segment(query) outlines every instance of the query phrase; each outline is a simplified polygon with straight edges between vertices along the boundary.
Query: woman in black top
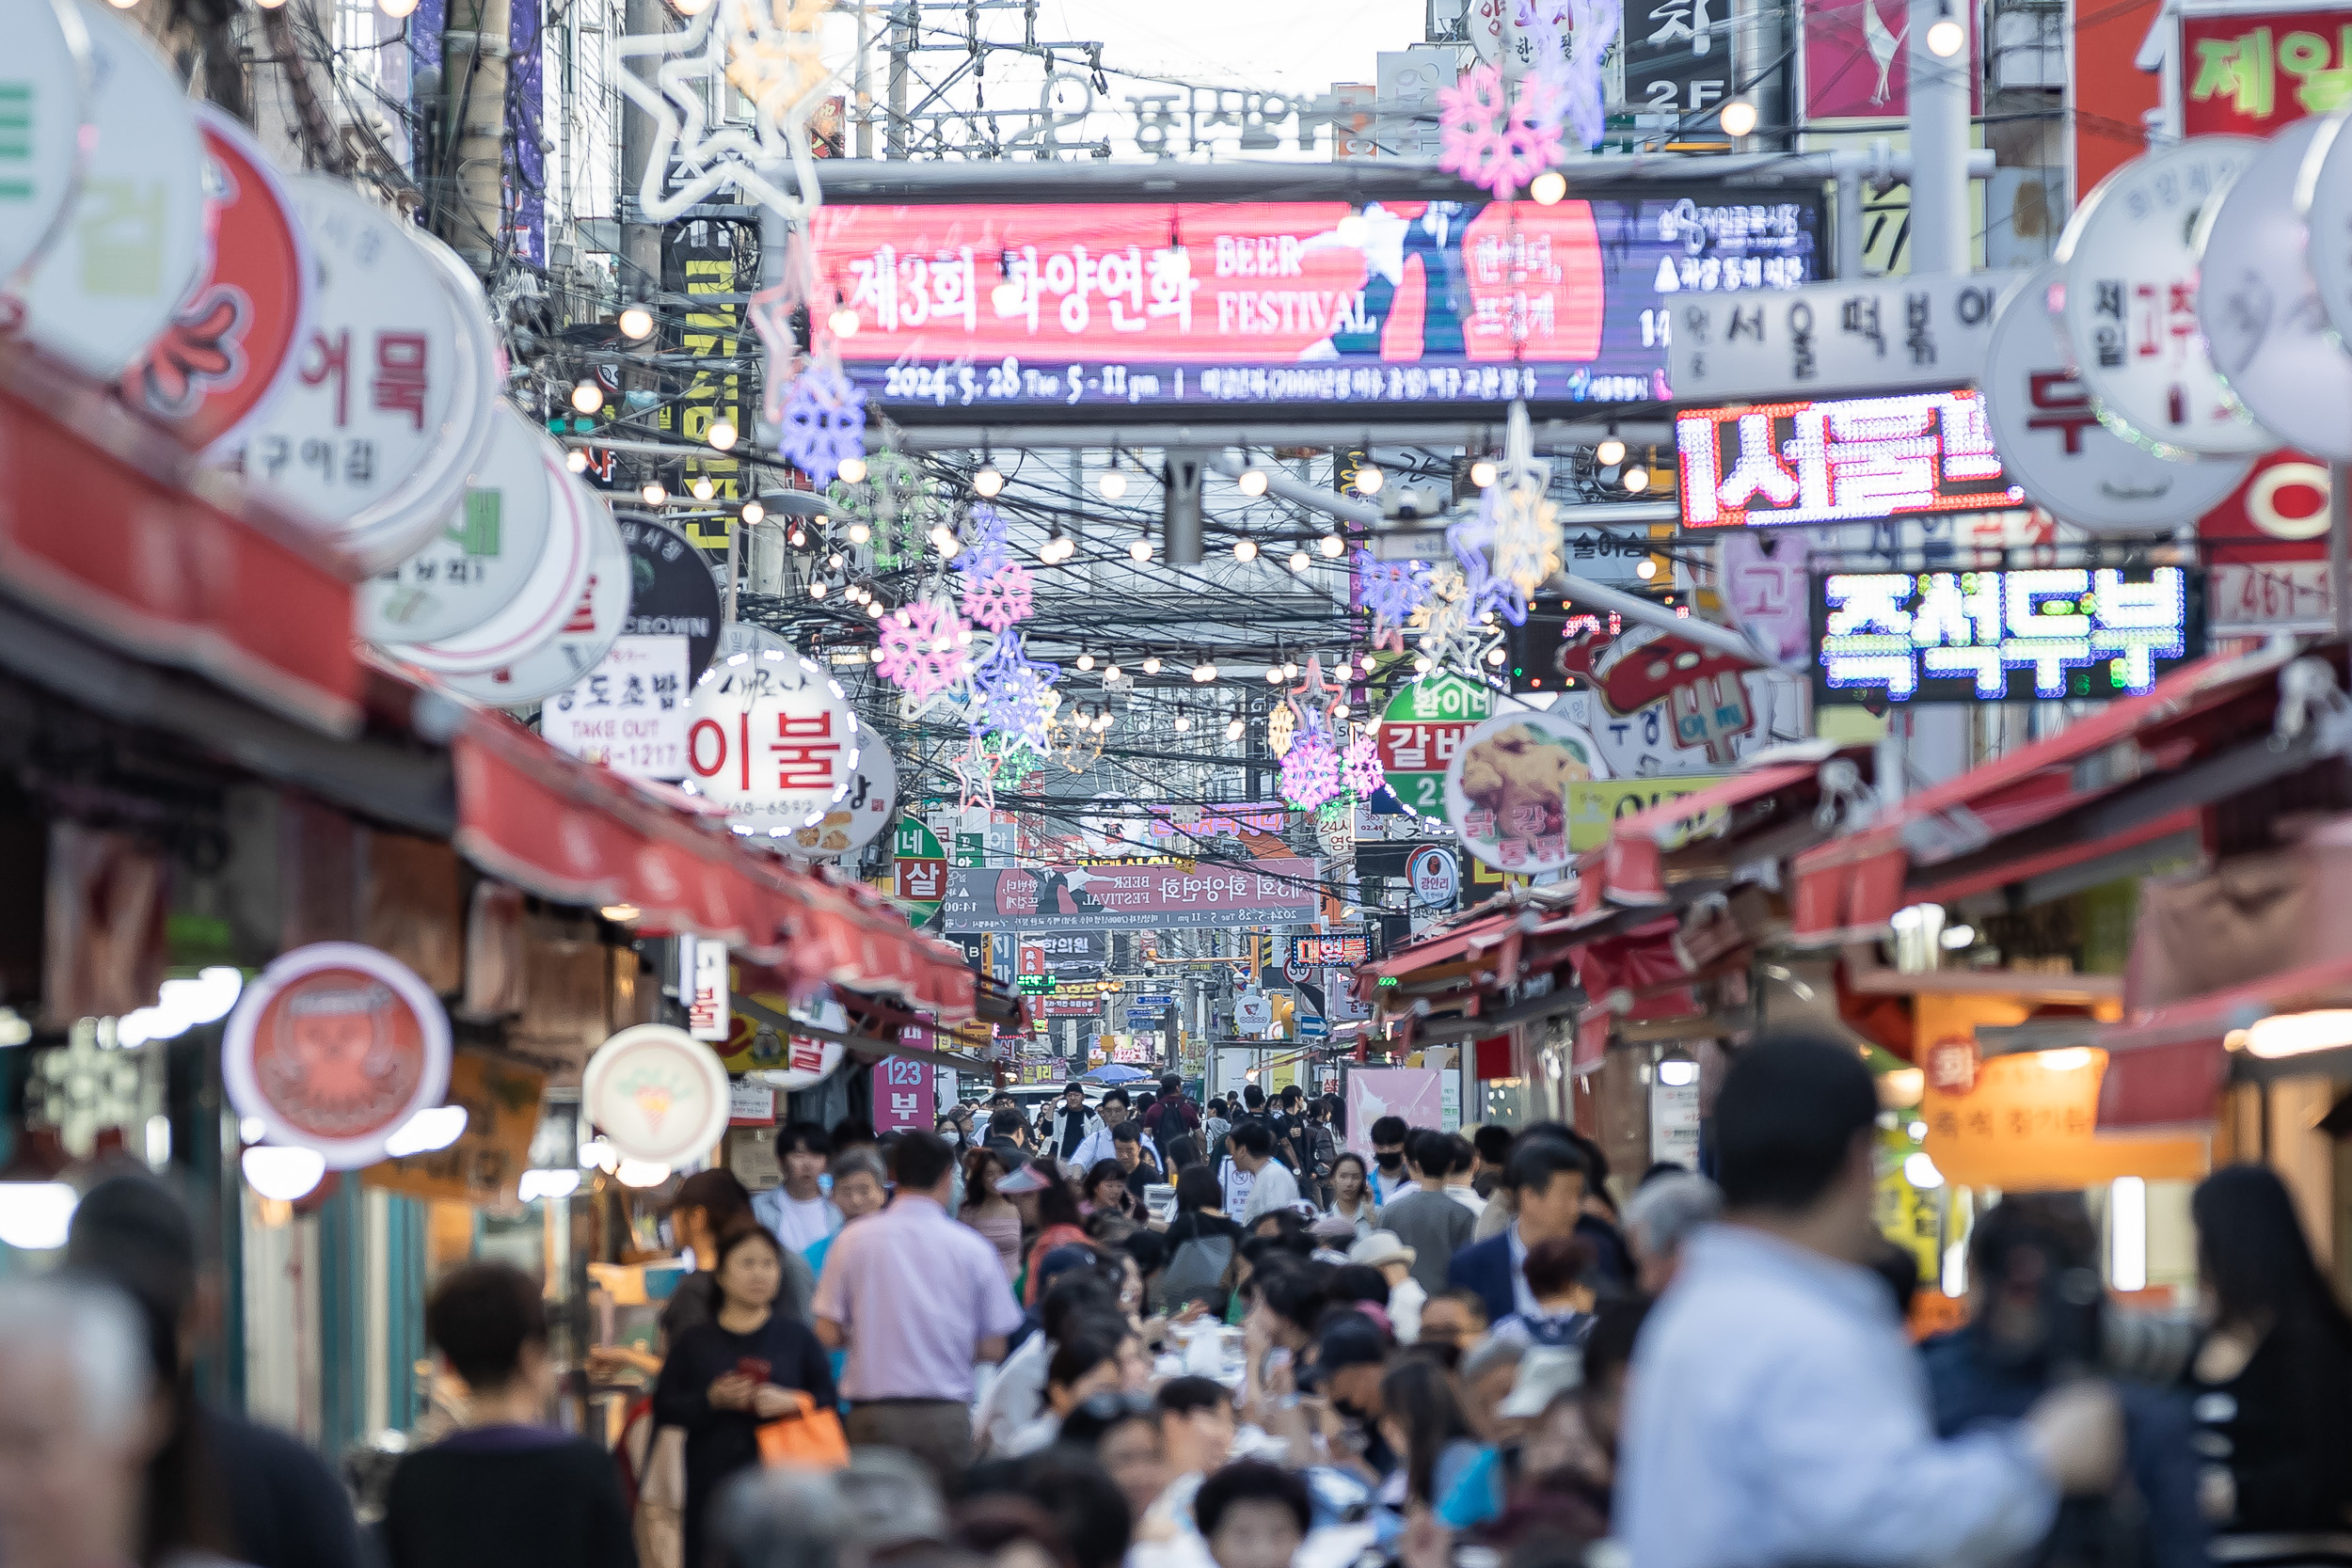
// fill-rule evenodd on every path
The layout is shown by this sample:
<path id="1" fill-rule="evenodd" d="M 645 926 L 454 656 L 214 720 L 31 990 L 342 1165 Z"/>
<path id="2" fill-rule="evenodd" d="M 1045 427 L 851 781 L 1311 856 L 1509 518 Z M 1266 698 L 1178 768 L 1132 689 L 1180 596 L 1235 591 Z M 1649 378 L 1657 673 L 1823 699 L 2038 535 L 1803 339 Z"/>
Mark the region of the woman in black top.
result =
<path id="1" fill-rule="evenodd" d="M 654 1396 L 657 1419 L 684 1429 L 686 1489 L 683 1562 L 691 1568 L 704 1561 L 705 1513 L 713 1496 L 733 1474 L 760 1465 L 756 1429 L 799 1408 L 788 1391 L 804 1392 L 820 1411 L 836 1402 L 826 1352 L 809 1328 L 773 1309 L 784 1266 L 780 1244 L 763 1227 L 754 1224 L 738 1227 L 720 1241 L 713 1273 L 721 1300 L 712 1320 L 687 1330 L 671 1348 Z"/>
<path id="2" fill-rule="evenodd" d="M 2209 1461 L 2200 1489 L 2207 1516 L 2220 1531 L 2271 1533 L 2341 1532 L 2352 1527 L 2352 1440 L 2344 1413 L 2352 1407 L 2352 1324 L 2315 1261 L 2283 1182 L 2266 1167 L 2240 1164 L 2218 1170 L 2199 1186 L 2192 1198 L 2201 1276 L 2213 1322 L 2191 1365 L 2200 1452 Z"/>
<path id="3" fill-rule="evenodd" d="M 1156 1306 L 1159 1311 L 1174 1313 L 1191 1302 L 1202 1302 L 1214 1313 L 1222 1313 L 1230 1294 L 1233 1262 L 1242 1240 L 1241 1227 L 1221 1212 L 1222 1190 L 1215 1175 L 1203 1164 L 1181 1171 L 1174 1185 L 1179 1211 L 1163 1237 L 1168 1259 L 1158 1282 L 1160 1291 Z"/>
<path id="4" fill-rule="evenodd" d="M 468 1424 L 441 1442 L 405 1456 L 392 1476 L 380 1530 L 389 1568 L 637 1568 L 630 1522 L 612 1457 L 598 1445 L 541 1424 L 557 1382 L 548 1356 L 548 1318 L 540 1289 L 526 1274 L 504 1263 L 473 1263 L 456 1270 L 436 1290 L 425 1313 L 428 1338 L 468 1386 Z"/>

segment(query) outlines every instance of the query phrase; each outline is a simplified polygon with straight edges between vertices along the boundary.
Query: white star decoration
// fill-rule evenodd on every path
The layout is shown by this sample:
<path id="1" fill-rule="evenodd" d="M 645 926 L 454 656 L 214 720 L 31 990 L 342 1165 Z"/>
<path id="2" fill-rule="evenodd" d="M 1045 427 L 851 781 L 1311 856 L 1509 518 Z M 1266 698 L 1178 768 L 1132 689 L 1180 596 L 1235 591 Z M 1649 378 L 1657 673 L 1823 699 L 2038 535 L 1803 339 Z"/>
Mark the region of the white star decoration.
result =
<path id="1" fill-rule="evenodd" d="M 626 96 L 656 122 L 657 135 L 639 190 L 639 203 L 648 221 L 675 220 L 725 184 L 737 185 L 749 197 L 790 216 L 801 216 L 819 204 L 817 172 L 805 128 L 833 81 L 817 57 L 819 0 L 714 0 L 681 31 L 613 39 L 609 68 Z M 706 93 L 723 93 L 730 84 L 753 100 L 755 115 L 750 126 L 708 123 Z M 771 182 L 767 173 L 789 162 L 799 189 L 790 195 Z M 625 66 L 634 58 L 660 59 L 650 83 Z M 669 179 L 674 155 L 681 176 L 674 187 Z"/>

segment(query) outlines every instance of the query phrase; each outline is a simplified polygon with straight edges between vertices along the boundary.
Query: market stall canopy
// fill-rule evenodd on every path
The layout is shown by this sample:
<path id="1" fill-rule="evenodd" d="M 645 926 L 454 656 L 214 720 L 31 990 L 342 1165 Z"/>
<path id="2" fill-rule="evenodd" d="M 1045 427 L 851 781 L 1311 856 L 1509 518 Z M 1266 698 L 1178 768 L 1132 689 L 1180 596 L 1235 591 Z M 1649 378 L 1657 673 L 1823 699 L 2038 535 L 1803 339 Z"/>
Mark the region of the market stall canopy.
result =
<path id="1" fill-rule="evenodd" d="M 1834 945 L 1883 936 L 1897 911 L 1914 903 L 1953 901 L 2023 883 L 2021 903 L 2044 901 L 2196 850 L 2201 808 L 2322 761 L 2342 744 L 2341 702 L 2325 662 L 2290 649 L 2247 657 L 2216 656 L 2165 676 L 2147 695 L 2116 703 L 2042 740 L 1910 797 L 1861 832 L 1801 853 L 1795 861 L 1791 941 L 1805 946 Z"/>
<path id="2" fill-rule="evenodd" d="M 2352 958 L 2335 958 L 2170 1005 L 2146 1009 L 2100 1029 L 2090 1042 L 2108 1052 L 2108 1075 L 2102 1091 L 2099 1119 L 2102 1129 L 2206 1125 L 2214 1121 L 2220 1089 L 2233 1074 L 2252 1078 L 2285 1072 L 2339 1071 L 2352 1044 Z"/>

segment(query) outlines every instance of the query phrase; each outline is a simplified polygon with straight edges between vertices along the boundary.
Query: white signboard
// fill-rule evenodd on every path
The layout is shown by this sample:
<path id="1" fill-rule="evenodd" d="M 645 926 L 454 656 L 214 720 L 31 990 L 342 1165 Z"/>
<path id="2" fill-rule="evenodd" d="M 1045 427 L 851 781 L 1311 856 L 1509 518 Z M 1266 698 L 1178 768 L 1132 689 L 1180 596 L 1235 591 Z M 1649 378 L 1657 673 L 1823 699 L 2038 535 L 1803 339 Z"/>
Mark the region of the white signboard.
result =
<path id="1" fill-rule="evenodd" d="M 1655 1080 L 1650 1086 L 1651 1161 L 1677 1163 L 1688 1170 L 1699 1169 L 1700 1122 L 1700 1087 L 1695 1073 L 1688 1084 L 1673 1085 Z"/>
<path id="2" fill-rule="evenodd" d="M 1254 1036 L 1261 1035 L 1272 1025 L 1272 1010 L 1269 999 L 1258 991 L 1247 991 L 1237 997 L 1234 1006 L 1236 1033 Z"/>
<path id="3" fill-rule="evenodd" d="M 1459 890 L 1459 865 L 1454 852 L 1436 846 L 1424 846 L 1412 852 L 1407 861 L 1406 875 L 1415 901 L 1433 908 L 1445 909 L 1453 907 Z"/>
<path id="4" fill-rule="evenodd" d="M 2314 279 L 2319 302 L 2341 338 L 2352 333 L 2352 137 L 2343 136 L 2344 117 L 2332 115 L 2310 122 L 2316 128 L 2304 159 L 2304 177 L 2298 182 L 2297 196 L 2307 232 L 2304 260 Z"/>
<path id="5" fill-rule="evenodd" d="M 2217 203 L 2208 203 L 2195 240 L 2199 254 L 2197 318 L 2221 379 L 2250 417 L 2285 445 L 2337 461 L 2352 460 L 2352 358 L 2337 341 L 2304 255 L 2305 222 L 2296 203 L 2296 186 L 2320 121 L 2307 118 L 2279 130 Z"/>
<path id="6" fill-rule="evenodd" d="M 2278 442 L 2245 417 L 2217 373 L 2200 326 L 2196 306 L 2199 268 L 2192 235 L 2204 205 L 2219 198 L 2263 144 L 2249 137 L 2203 136 L 2132 160 L 2109 175 L 2074 212 L 2062 233 L 2055 258 L 2064 270 L 2063 317 L 2070 346 L 2101 418 L 2120 434 L 2152 447 L 2222 455 L 2261 452 Z"/>
<path id="7" fill-rule="evenodd" d="M 81 165 L 86 114 L 92 95 L 89 37 L 73 0 L 0 0 L 0 20 L 7 40 L 6 66 L 0 66 L 0 104 L 5 104 L 11 130 L 8 178 L 0 181 L 0 278 L 7 278 L 45 252 L 68 218 Z"/>
<path id="8" fill-rule="evenodd" d="M 650 1023 L 632 1026 L 612 1036 L 591 1056 L 583 1071 L 581 1103 L 591 1121 L 624 1157 L 673 1167 L 706 1157 L 723 1136 L 730 1116 L 731 1101 L 728 1075 L 712 1048 L 673 1026 Z"/>
<path id="9" fill-rule="evenodd" d="M 1975 379 L 1983 362 L 2001 279 L 1997 275 L 1931 275 L 1810 284 L 1791 290 L 1687 296 L 1673 306 L 1669 363 L 1673 397 L 1683 403 L 1964 386 Z"/>
<path id="10" fill-rule="evenodd" d="M 633 777 L 677 781 L 686 775 L 688 639 L 681 635 L 620 637 L 604 659 L 587 676 L 546 703 L 542 717 L 543 735 L 555 747 Z"/>
<path id="11" fill-rule="evenodd" d="M 699 1041 L 725 1041 L 731 1031 L 728 958 L 725 943 L 687 935 L 679 938 L 682 954 L 691 958 L 686 1003 L 689 1019 L 689 1033 Z"/>
<path id="12" fill-rule="evenodd" d="M 488 670 L 445 676 L 449 688 L 481 702 L 511 707 L 543 701 L 583 678 L 604 660 L 622 634 L 629 616 L 633 580 L 630 558 L 616 521 L 602 499 L 557 467 L 555 473 L 569 483 L 577 508 L 585 515 L 590 549 L 589 571 L 580 594 L 551 634 L 508 661 Z"/>
<path id="13" fill-rule="evenodd" d="M 792 853 L 831 860 L 853 853 L 877 839 L 892 818 L 897 800 L 897 775 L 894 757 L 888 746 L 876 738 L 862 747 L 850 789 L 818 823 L 799 829 L 791 837 Z"/>
<path id="14" fill-rule="evenodd" d="M 823 668 L 803 656 L 766 651 L 715 660 L 697 684 L 689 709 L 687 788 L 728 806 L 736 831 L 781 838 L 820 822 L 853 786 L 865 736 L 839 684 Z"/>
<path id="15" fill-rule="evenodd" d="M 2142 532 L 2193 520 L 2228 496 L 2245 479 L 2250 458 L 2164 456 L 2121 436 L 2100 421 L 2087 388 L 2073 371 L 2073 356 L 2050 301 L 2061 287 L 2061 269 L 2051 263 L 2036 271 L 2003 299 L 1980 385 L 1995 447 L 2005 469 L 2031 499 L 2059 519 L 2096 532 Z"/>
<path id="16" fill-rule="evenodd" d="M 511 405 L 502 404 L 492 416 L 490 446 L 440 530 L 412 556 L 359 585 L 355 607 L 360 635 L 378 643 L 431 643 L 457 636 L 483 625 L 519 598 L 553 546 L 554 516 L 568 499 L 551 477 L 550 464 L 561 460 L 548 437 Z M 573 549 L 566 557 L 569 585 L 548 579 L 551 600 L 568 603 L 584 581 L 588 564 L 585 551 Z"/>
<path id="17" fill-rule="evenodd" d="M 2209 633 L 2215 636 L 2329 632 L 2333 630 L 2328 568 L 2324 561 L 2216 564 L 2210 569 L 2207 610 Z"/>

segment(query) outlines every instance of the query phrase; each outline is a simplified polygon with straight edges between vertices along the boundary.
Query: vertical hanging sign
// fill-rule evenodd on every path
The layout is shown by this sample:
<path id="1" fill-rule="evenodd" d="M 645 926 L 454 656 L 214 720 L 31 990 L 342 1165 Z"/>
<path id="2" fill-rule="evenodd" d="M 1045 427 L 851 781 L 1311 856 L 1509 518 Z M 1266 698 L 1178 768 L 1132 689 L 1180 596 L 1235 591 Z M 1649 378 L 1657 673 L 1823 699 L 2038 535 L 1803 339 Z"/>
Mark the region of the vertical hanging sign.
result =
<path id="1" fill-rule="evenodd" d="M 697 1040 L 725 1041 L 731 1031 L 727 949 L 723 943 L 690 936 L 680 937 L 682 980 L 685 986 L 690 1035 Z"/>

